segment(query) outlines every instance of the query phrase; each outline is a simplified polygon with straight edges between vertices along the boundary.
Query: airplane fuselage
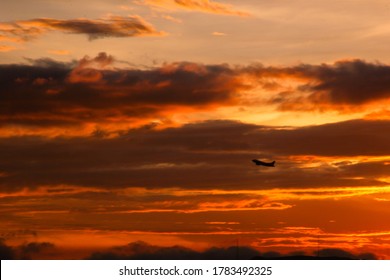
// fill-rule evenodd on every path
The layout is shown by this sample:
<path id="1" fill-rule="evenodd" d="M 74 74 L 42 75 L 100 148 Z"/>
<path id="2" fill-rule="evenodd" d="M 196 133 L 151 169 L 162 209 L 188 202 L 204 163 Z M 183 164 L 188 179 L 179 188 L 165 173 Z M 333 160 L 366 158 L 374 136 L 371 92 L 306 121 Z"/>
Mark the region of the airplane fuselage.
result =
<path id="1" fill-rule="evenodd" d="M 275 167 L 275 161 L 271 162 L 265 162 L 255 159 L 253 160 L 252 161 L 257 165 L 269 167 Z"/>

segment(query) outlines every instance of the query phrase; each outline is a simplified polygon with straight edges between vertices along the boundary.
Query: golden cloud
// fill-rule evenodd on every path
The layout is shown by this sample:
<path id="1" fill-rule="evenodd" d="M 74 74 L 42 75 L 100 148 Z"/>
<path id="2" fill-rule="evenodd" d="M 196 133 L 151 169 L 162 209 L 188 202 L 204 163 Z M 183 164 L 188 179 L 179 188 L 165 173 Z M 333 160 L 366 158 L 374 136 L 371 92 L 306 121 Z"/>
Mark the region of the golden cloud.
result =
<path id="1" fill-rule="evenodd" d="M 11 22 L 4 22 L 0 23 L 0 40 L 16 41 L 25 42 L 39 37 L 51 31 L 59 31 L 74 34 L 82 34 L 87 35 L 90 40 L 112 37 L 128 37 L 151 36 L 160 36 L 165 34 L 158 31 L 149 23 L 139 16 L 130 16 L 126 17 L 116 16 L 111 16 L 107 18 L 93 20 L 81 18 L 79 19 L 67 19 L 67 20 L 48 18 L 40 18 L 28 20 L 23 20 Z"/>
<path id="2" fill-rule="evenodd" d="M 250 14 L 246 12 L 235 9 L 233 6 L 226 4 L 219 3 L 214 1 L 204 0 L 145 0 L 144 3 L 150 6 L 158 7 L 163 8 L 175 10 L 176 9 L 182 9 L 190 11 L 194 11 L 208 13 L 224 15 L 241 16 L 249 16 Z"/>

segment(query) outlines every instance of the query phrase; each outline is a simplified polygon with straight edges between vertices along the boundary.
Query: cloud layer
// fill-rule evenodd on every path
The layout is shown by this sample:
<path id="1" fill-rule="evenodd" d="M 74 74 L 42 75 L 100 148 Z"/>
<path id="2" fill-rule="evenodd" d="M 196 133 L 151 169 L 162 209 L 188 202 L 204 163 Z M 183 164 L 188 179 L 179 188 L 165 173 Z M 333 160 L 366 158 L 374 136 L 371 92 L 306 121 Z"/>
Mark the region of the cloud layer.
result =
<path id="1" fill-rule="evenodd" d="M 88 19 L 65 19 L 67 20 L 48 18 L 40 18 L 28 20 L 23 20 L 11 22 L 4 22 L 0 23 L 0 41 L 6 41 L 23 42 L 38 38 L 51 31 L 57 31 L 74 34 L 84 34 L 91 40 L 112 37 L 126 37 L 149 36 L 159 36 L 164 33 L 159 32 L 149 23 L 139 16 L 130 16 L 126 17 L 118 16 L 111 16 L 107 18 L 94 20 Z"/>
<path id="2" fill-rule="evenodd" d="M 198 252 L 192 249 L 180 246 L 164 247 L 151 245 L 144 242 L 135 242 L 124 246 L 114 248 L 110 251 L 93 253 L 89 258 L 92 259 L 99 259 L 103 260 L 108 259 L 132 259 L 151 260 L 156 259 L 160 260 L 163 259 L 170 260 L 174 259 L 197 260 L 206 260 L 229 259 L 237 259 L 237 247 L 223 248 L 211 248 L 202 252 Z M 259 255 L 259 252 L 249 247 L 240 247 L 240 259 L 250 259 Z"/>
<path id="3" fill-rule="evenodd" d="M 165 117 L 178 108 L 185 111 L 192 111 L 203 108 L 227 105 L 235 100 L 235 91 L 245 87 L 236 77 L 234 71 L 227 67 L 215 65 L 206 66 L 189 63 L 170 64 L 158 68 L 147 70 L 128 69 L 130 70 L 107 69 L 109 65 L 113 63 L 113 58 L 102 52 L 95 58 L 86 57 L 73 66 L 46 59 L 33 61 L 34 65 L 4 65 L 0 66 L 2 89 L 0 100 L 3 109 L 0 115 L 0 122 L 17 125 L 38 127 L 52 126 L 56 127 L 78 125 L 82 125 L 91 121 L 97 124 L 126 122 L 130 125 L 138 121 L 145 122 Z"/>
<path id="4" fill-rule="evenodd" d="M 285 79 L 298 78 L 304 85 L 297 86 L 293 96 L 301 95 L 295 105 L 316 104 L 318 108 L 342 105 L 348 106 L 386 100 L 387 66 L 359 61 L 341 62 L 331 65 L 303 65 L 287 68 L 266 67 L 254 65 L 244 67 L 224 65 L 207 65 L 192 63 L 175 63 L 149 69 L 116 69 L 116 59 L 104 52 L 94 57 L 85 57 L 77 62 L 63 63 L 48 59 L 30 60 L 31 65 L 0 65 L 0 110 L 1 152 L 5 157 L 0 162 L 0 172 L 3 184 L 10 191 L 27 187 L 32 188 L 44 185 L 74 185 L 90 187 L 166 187 L 184 186 L 192 188 L 257 188 L 260 177 L 262 188 L 284 187 L 379 186 L 386 184 L 381 178 L 386 172 L 390 138 L 390 125 L 388 120 L 356 120 L 315 126 L 291 127 L 276 127 L 242 123 L 235 121 L 212 120 L 183 125 L 157 122 L 174 114 L 181 114 L 212 111 L 219 108 L 239 106 L 247 101 L 247 92 L 263 100 L 250 106 L 266 106 L 271 100 L 282 106 L 289 106 L 293 99 L 284 94 L 277 99 L 265 100 L 267 96 L 266 82 L 275 78 L 279 84 Z M 275 159 L 285 168 L 277 174 L 269 171 L 263 174 L 247 168 L 247 161 L 257 157 Z M 360 79 L 377 76 L 379 86 L 369 90 L 361 84 L 360 91 L 354 90 L 351 76 Z M 379 157 L 371 162 L 362 157 Z M 327 98 L 313 100 L 316 95 Z"/>
<path id="5" fill-rule="evenodd" d="M 340 249 L 323 249 L 317 252 L 314 252 L 315 256 L 307 255 L 303 252 L 292 252 L 285 255 L 277 252 L 266 252 L 262 253 L 250 247 L 234 247 L 222 248 L 214 247 L 201 252 L 195 251 L 185 247 L 177 246 L 167 247 L 155 246 L 142 242 L 135 242 L 127 245 L 113 248 L 111 250 L 104 252 L 95 252 L 88 259 L 109 260 L 118 260 L 122 259 L 145 260 L 235 260 L 239 259 L 243 260 L 258 259 L 313 259 L 317 258 L 328 259 L 376 259 L 375 255 L 368 253 L 356 255 Z"/>
<path id="6" fill-rule="evenodd" d="M 208 0 L 145 0 L 145 4 L 152 6 L 165 8 L 170 9 L 183 9 L 191 11 L 195 11 L 200 12 L 216 14 L 238 16 L 248 16 L 249 13 L 235 9 L 234 7 L 230 5 Z"/>
<path id="7" fill-rule="evenodd" d="M 390 67 L 386 65 L 369 63 L 359 60 L 338 62 L 332 65 L 299 65 L 292 67 L 265 67 L 257 64 L 248 66 L 208 65 L 185 62 L 166 64 L 152 69 L 125 69 L 115 68 L 116 59 L 105 53 L 101 53 L 94 58 L 86 57 L 77 62 L 61 63 L 48 59 L 30 60 L 33 65 L 0 65 L 1 83 L 0 103 L 2 107 L 0 114 L 0 123 L 9 126 L 33 127 L 36 134 L 43 128 L 80 127 L 90 124 L 106 126 L 111 125 L 114 130 L 122 126 L 132 127 L 158 120 L 168 120 L 173 115 L 200 112 L 212 112 L 220 108 L 245 106 L 254 108 L 259 107 L 276 106 L 283 111 L 337 111 L 342 112 L 356 110 L 356 106 L 370 106 L 386 104 L 390 97 L 389 86 Z"/>
<path id="8" fill-rule="evenodd" d="M 342 110 L 343 106 L 349 107 L 362 105 L 379 100 L 388 100 L 390 96 L 389 86 L 390 84 L 390 66 L 377 63 L 370 63 L 360 60 L 352 60 L 350 61 L 339 61 L 332 65 L 325 64 L 316 66 L 314 65 L 302 65 L 291 68 L 285 68 L 283 72 L 294 77 L 308 79 L 309 81 L 296 89 L 309 94 L 304 97 L 286 93 L 279 94 L 279 98 L 275 99 L 275 103 L 279 103 L 282 109 L 297 110 L 333 109 L 331 108 Z"/>
<path id="9" fill-rule="evenodd" d="M 239 259 L 243 260 L 258 259 L 313 259 L 317 258 L 328 259 L 357 259 L 372 260 L 377 259 L 375 255 L 371 253 L 356 254 L 340 249 L 323 249 L 310 255 L 308 252 L 299 251 L 283 254 L 274 251 L 262 252 L 248 246 L 232 247 L 212 247 L 202 251 L 198 251 L 182 246 L 159 246 L 153 245 L 140 241 L 136 241 L 123 246 L 118 246 L 107 249 L 103 251 L 97 251 L 90 254 L 86 259 L 99 260 L 235 260 Z M 17 246 L 9 246 L 0 240 L 0 256 L 2 260 L 9 260 L 50 259 L 57 256 L 64 256 L 63 248 L 57 248 L 54 244 L 46 242 L 32 242 Z"/>
<path id="10" fill-rule="evenodd" d="M 224 108 L 249 109 L 275 106 L 280 110 L 337 110 L 342 113 L 347 108 L 385 104 L 389 98 L 386 91 L 388 66 L 356 60 L 319 65 L 299 65 L 288 67 L 276 67 L 254 64 L 246 66 L 210 65 L 186 62 L 168 63 L 152 68 L 118 68 L 124 63 L 103 52 L 94 57 L 86 56 L 78 61 L 60 62 L 45 58 L 36 60 L 28 59 L 29 64 L 0 65 L 0 172 L 2 220 L 16 231 L 28 229 L 34 236 L 15 237 L 12 233 L 0 233 L 14 242 L 27 239 L 17 250 L 25 258 L 54 254 L 52 228 L 64 233 L 62 243 L 76 230 L 80 244 L 84 244 L 81 233 L 91 234 L 91 229 L 116 236 L 125 230 L 128 242 L 138 240 L 140 235 L 146 238 L 176 238 L 175 242 L 200 240 L 208 245 L 218 243 L 221 236 L 241 235 L 249 238 L 253 247 L 285 251 L 289 248 L 318 248 L 317 237 L 321 236 L 322 244 L 332 248 L 354 249 L 350 242 L 365 250 L 375 238 L 377 244 L 388 244 L 388 222 L 375 214 L 388 212 L 389 192 L 389 161 L 390 123 L 388 119 L 357 119 L 320 125 L 292 127 L 264 125 L 223 119 L 223 113 L 216 120 L 206 116 L 207 121 L 173 122 L 168 117 L 177 114 L 209 114 Z M 196 259 L 196 253 L 181 247 L 166 250 L 159 247 L 141 256 L 151 258 L 158 255 L 181 256 L 183 251 Z M 94 258 L 129 258 L 133 253 L 128 247 L 95 254 Z M 377 77 L 378 86 L 367 89 L 363 80 L 357 89 L 351 81 L 363 77 Z M 255 158 L 276 161 L 276 168 L 259 168 L 250 161 Z M 9 257 L 15 257 L 7 246 L 0 246 L 0 253 Z M 114 239 L 107 237 L 107 248 Z M 353 215 L 359 215 L 359 220 L 350 220 Z"/>
<path id="11" fill-rule="evenodd" d="M 354 186 L 385 185 L 376 178 L 384 176 L 388 167 L 386 158 L 372 162 L 349 162 L 345 158 L 352 158 L 389 155 L 390 122 L 357 120 L 340 123 L 291 129 L 283 129 L 224 121 L 211 121 L 174 128 L 162 129 L 147 127 L 129 130 L 116 137 L 104 137 L 104 132 L 97 133 L 88 137 L 60 138 L 49 139 L 40 137 L 13 137 L 0 139 L 2 159 L 0 163 L 0 169 L 3 173 L 3 186 L 13 187 L 67 184 L 72 185 L 103 187 L 169 187 L 182 186 L 194 188 L 254 188 L 291 187 Z M 262 172 L 249 161 L 257 157 L 277 159 L 278 168 Z M 305 168 L 306 164 L 312 164 L 313 168 Z M 326 158 L 315 161 L 318 156 Z M 328 177 L 325 181 L 320 178 Z"/>

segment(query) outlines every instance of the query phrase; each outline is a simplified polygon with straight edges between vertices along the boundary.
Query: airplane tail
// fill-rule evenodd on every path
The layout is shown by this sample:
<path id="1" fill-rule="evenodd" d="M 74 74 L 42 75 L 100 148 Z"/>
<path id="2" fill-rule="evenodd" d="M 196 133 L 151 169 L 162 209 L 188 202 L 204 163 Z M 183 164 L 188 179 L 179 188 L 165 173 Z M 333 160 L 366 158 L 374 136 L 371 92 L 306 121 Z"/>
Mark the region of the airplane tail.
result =
<path id="1" fill-rule="evenodd" d="M 271 164 L 274 168 L 275 165 L 275 162 L 274 160 Z"/>

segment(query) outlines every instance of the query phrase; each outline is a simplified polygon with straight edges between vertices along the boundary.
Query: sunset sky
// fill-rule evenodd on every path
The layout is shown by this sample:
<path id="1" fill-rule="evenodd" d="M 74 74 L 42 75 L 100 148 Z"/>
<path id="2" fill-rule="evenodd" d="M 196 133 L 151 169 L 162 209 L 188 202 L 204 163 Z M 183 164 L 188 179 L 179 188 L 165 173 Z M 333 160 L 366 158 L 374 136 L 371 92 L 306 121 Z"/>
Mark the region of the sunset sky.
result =
<path id="1" fill-rule="evenodd" d="M 381 259 L 390 259 L 390 1 L 229 0 L 15 0 L 1 2 L 0 8 L 0 255 L 16 258 L 75 259 L 89 258 L 98 252 L 109 253 L 118 257 L 142 255 L 166 246 L 201 252 L 211 247 L 247 246 L 262 253 L 266 252 L 315 254 L 315 250 L 340 249 L 355 255 L 370 253 Z M 250 160 L 276 161 L 276 168 L 256 167 Z"/>

